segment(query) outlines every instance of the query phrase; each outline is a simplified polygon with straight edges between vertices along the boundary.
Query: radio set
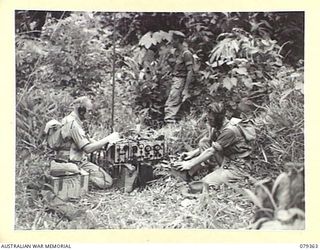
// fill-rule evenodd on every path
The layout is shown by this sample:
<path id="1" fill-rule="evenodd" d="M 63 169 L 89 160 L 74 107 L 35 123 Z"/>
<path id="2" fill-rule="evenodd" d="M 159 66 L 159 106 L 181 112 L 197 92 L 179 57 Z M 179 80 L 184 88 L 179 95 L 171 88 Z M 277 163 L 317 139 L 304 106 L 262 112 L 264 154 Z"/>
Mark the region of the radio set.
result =
<path id="1" fill-rule="evenodd" d="M 164 141 L 157 141 L 143 140 L 144 139 L 135 141 L 127 140 L 121 141 L 110 148 L 108 152 L 108 159 L 110 159 L 110 162 L 116 165 L 131 162 L 136 162 L 149 161 L 160 160 L 164 158 L 165 150 Z"/>
<path id="2" fill-rule="evenodd" d="M 166 150 L 164 137 L 163 139 L 143 138 L 139 137 L 134 139 L 128 138 L 119 141 L 110 147 L 107 147 L 98 151 L 93 152 L 90 157 L 90 161 L 105 169 L 106 171 L 110 173 L 114 181 L 114 186 L 124 190 L 126 192 L 131 192 L 135 184 L 135 178 L 137 177 L 137 185 L 141 187 L 145 186 L 147 182 L 154 179 L 152 165 L 162 160 L 166 157 Z M 134 177 L 134 171 L 138 169 L 138 176 Z"/>
<path id="3" fill-rule="evenodd" d="M 91 161 L 101 166 L 107 164 L 115 165 L 119 165 L 127 163 L 137 163 L 145 161 L 159 161 L 165 158 L 165 140 L 154 139 L 148 139 L 140 138 L 138 139 L 124 139 L 116 143 L 109 148 L 95 152 L 91 154 Z"/>

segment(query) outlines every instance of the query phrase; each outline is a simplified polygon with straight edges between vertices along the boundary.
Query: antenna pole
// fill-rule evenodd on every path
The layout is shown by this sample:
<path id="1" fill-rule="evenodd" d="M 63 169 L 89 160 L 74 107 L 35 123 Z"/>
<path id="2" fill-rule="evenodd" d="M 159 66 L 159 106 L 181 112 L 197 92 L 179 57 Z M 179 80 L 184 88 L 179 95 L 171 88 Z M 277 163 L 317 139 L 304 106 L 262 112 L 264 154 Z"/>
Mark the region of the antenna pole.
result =
<path id="1" fill-rule="evenodd" d="M 115 63 L 116 59 L 115 48 L 116 44 L 115 46 L 115 24 L 116 14 L 114 11 L 113 16 L 113 56 L 112 73 L 112 104 L 111 122 L 111 132 L 114 132 L 114 115 L 115 97 Z"/>

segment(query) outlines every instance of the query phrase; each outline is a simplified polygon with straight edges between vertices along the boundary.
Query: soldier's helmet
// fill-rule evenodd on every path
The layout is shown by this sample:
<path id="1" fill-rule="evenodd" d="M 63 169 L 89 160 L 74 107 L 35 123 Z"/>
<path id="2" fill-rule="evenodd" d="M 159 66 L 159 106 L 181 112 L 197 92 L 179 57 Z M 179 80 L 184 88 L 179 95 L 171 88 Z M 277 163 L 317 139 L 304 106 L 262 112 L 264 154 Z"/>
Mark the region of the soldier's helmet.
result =
<path id="1" fill-rule="evenodd" d="M 184 33 L 179 31 L 173 30 L 175 31 L 172 31 L 168 32 L 172 34 L 172 37 L 178 37 L 185 38 L 186 37 Z"/>
<path id="2" fill-rule="evenodd" d="M 171 34 L 171 41 L 175 41 L 176 40 L 182 42 L 183 42 L 186 37 L 185 34 L 179 31 L 169 31 L 169 34 Z"/>

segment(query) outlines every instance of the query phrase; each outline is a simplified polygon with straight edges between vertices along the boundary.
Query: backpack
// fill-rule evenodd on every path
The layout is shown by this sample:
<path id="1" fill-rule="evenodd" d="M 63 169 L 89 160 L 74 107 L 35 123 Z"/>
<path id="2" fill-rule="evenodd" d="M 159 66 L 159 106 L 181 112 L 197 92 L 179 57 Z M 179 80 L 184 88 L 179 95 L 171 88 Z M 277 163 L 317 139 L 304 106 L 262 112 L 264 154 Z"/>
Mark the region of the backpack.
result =
<path id="1" fill-rule="evenodd" d="M 201 64 L 200 58 L 195 54 L 188 50 L 187 50 L 183 52 L 183 57 L 184 55 L 184 54 L 188 52 L 192 53 L 193 59 L 193 72 L 196 73 L 199 71 Z"/>
<path id="2" fill-rule="evenodd" d="M 54 150 L 58 150 L 61 149 L 64 144 L 64 138 L 62 134 L 62 129 L 63 125 L 59 122 L 58 121 L 53 119 L 46 123 L 45 130 L 46 137 L 46 141 L 48 145 L 48 147 Z"/>
<path id="3" fill-rule="evenodd" d="M 235 131 L 236 134 L 239 134 L 244 138 L 246 142 L 250 142 L 256 139 L 256 133 L 255 128 L 253 124 L 250 120 L 242 120 L 238 118 L 231 118 L 229 122 L 229 124 L 231 125 L 227 126 Z M 237 131 L 234 130 L 239 130 Z"/>
<path id="4" fill-rule="evenodd" d="M 238 118 L 231 118 L 226 128 L 233 130 L 237 138 L 240 138 L 244 140 L 239 140 L 237 143 L 237 152 L 234 153 L 229 156 L 231 158 L 233 157 L 244 158 L 248 156 L 252 153 L 253 146 L 253 142 L 256 138 L 256 134 L 254 125 L 253 124 L 250 120 L 242 120 Z"/>

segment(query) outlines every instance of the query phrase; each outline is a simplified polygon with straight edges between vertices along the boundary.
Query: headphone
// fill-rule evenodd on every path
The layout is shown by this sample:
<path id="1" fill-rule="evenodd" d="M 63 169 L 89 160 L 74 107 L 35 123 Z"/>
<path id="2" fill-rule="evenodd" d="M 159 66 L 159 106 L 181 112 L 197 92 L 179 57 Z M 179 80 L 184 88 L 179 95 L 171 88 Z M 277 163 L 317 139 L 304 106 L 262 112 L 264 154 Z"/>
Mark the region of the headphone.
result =
<path id="1" fill-rule="evenodd" d="M 86 107 L 82 106 L 81 106 L 77 109 L 80 119 L 82 120 L 86 117 L 83 116 L 85 115 L 87 111 Z"/>
<path id="2" fill-rule="evenodd" d="M 92 106 L 91 101 L 88 97 L 84 96 L 82 97 L 80 97 L 74 101 L 74 105 L 76 105 L 76 108 L 79 115 L 80 119 L 84 119 L 84 116 L 87 112 L 87 105 L 88 105 Z"/>

